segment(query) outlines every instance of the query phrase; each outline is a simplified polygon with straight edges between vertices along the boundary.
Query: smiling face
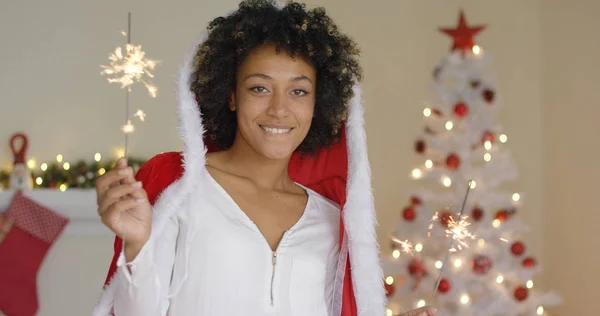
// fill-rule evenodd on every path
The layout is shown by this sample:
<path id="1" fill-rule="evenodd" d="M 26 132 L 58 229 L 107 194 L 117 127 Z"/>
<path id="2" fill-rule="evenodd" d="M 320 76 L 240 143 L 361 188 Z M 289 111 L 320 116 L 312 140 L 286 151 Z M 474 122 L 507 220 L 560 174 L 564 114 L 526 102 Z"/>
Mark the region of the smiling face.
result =
<path id="1" fill-rule="evenodd" d="M 312 121 L 315 103 L 316 85 L 316 70 L 301 57 L 292 58 L 283 50 L 277 53 L 273 45 L 263 45 L 251 51 L 239 67 L 236 77 L 237 86 L 235 91 L 232 95 L 231 108 L 237 112 L 237 130 L 234 146 L 249 146 L 260 155 L 270 159 L 287 159 L 302 142 L 308 133 Z"/>

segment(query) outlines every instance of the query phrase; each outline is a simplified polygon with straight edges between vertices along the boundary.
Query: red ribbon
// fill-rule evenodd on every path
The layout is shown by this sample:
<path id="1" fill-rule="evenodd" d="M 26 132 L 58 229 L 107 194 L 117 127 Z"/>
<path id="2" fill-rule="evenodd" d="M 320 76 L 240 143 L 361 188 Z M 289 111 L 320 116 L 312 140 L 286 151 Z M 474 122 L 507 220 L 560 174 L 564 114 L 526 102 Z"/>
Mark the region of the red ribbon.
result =
<path id="1" fill-rule="evenodd" d="M 28 145 L 28 139 L 26 135 L 22 133 L 18 133 L 14 135 L 13 135 L 10 141 L 10 145 L 14 158 L 14 164 L 23 163 L 25 163 L 26 151 L 27 153 Z M 23 141 L 22 142 L 21 146 L 17 151 L 16 142 L 19 140 Z"/>

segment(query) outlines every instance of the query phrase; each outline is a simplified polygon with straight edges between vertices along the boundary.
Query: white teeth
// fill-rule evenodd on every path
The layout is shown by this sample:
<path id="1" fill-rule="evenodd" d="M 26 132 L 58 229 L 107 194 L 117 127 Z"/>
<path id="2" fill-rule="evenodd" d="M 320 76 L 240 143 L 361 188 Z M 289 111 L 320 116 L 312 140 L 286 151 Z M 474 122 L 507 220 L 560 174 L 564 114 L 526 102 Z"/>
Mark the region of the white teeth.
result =
<path id="1" fill-rule="evenodd" d="M 269 127 L 263 126 L 261 126 L 262 129 L 269 133 L 276 134 L 281 134 L 289 132 L 292 129 L 282 129 Z"/>

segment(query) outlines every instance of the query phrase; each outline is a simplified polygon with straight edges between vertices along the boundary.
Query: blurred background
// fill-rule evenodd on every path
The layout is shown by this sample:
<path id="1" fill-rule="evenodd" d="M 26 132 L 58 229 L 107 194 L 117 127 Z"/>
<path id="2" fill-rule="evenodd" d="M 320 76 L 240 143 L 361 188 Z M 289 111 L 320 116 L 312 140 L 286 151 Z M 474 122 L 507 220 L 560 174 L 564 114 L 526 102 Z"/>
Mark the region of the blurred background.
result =
<path id="1" fill-rule="evenodd" d="M 534 254 L 543 271 L 534 280 L 537 288 L 554 290 L 563 298 L 563 304 L 548 311 L 553 315 L 594 315 L 600 307 L 596 290 L 600 277 L 595 271 L 600 264 L 598 229 L 600 221 L 597 194 L 600 112 L 596 94 L 600 86 L 598 57 L 600 53 L 600 2 L 591 0 L 530 0 L 526 1 L 422 0 L 380 0 L 362 1 L 306 0 L 309 7 L 324 6 L 342 28 L 362 46 L 361 60 L 365 71 L 364 94 L 368 142 L 382 251 L 391 251 L 388 236 L 405 206 L 403 192 L 415 186 L 410 171 L 423 160 L 415 152 L 415 139 L 423 124 L 423 109 L 433 93 L 428 89 L 434 68 L 452 45 L 451 38 L 438 31 L 439 27 L 455 28 L 462 8 L 469 25 L 487 25 L 476 37 L 477 44 L 493 57 L 489 69 L 495 77 L 496 91 L 503 101 L 497 119 L 510 138 L 505 147 L 513 156 L 519 178 L 509 185 L 527 197 L 517 215 L 531 228 L 526 238 L 528 249 Z M 137 122 L 129 141 L 130 156 L 146 159 L 160 152 L 180 150 L 182 144 L 178 136 L 174 89 L 176 73 L 186 50 L 211 19 L 235 9 L 236 0 L 174 1 L 59 1 L 5 0 L 0 3 L 0 167 L 10 171 L 14 161 L 8 141 L 15 132 L 24 132 L 28 138 L 27 158 L 37 171 L 43 162 L 53 163 L 60 153 L 62 161 L 93 160 L 98 152 L 102 161 L 117 158 L 122 149 L 125 92 L 100 75 L 102 65 L 108 64 L 108 55 L 125 40 L 121 33 L 127 29 L 127 12 L 132 12 L 132 42 L 141 45 L 148 57 L 159 61 L 152 82 L 159 89 L 156 98 L 151 98 L 143 88 L 134 88 L 131 94 L 132 109 L 142 108 L 147 115 L 145 122 Z M 88 315 L 99 296 L 112 255 L 112 236 L 96 222 L 94 199 L 87 195 L 58 196 L 50 194 L 32 194 L 72 219 L 66 232 L 60 235 L 44 259 L 38 275 L 39 315 Z M 7 207 L 11 197 L 10 189 L 0 194 L 0 207 Z"/>

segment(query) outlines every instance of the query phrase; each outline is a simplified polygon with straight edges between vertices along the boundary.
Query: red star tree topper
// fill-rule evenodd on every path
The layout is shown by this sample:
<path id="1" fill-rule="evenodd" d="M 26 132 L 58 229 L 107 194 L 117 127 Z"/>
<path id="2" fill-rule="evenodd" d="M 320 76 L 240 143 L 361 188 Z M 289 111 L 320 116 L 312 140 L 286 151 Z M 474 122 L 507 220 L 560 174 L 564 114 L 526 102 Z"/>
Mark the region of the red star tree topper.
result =
<path id="1" fill-rule="evenodd" d="M 452 46 L 451 51 L 460 50 L 463 57 L 467 52 L 467 51 L 471 51 L 475 45 L 474 37 L 487 26 L 481 25 L 472 27 L 468 27 L 466 19 L 462 10 L 461 9 L 458 24 L 455 28 L 440 28 L 440 31 L 452 37 L 454 42 Z"/>

